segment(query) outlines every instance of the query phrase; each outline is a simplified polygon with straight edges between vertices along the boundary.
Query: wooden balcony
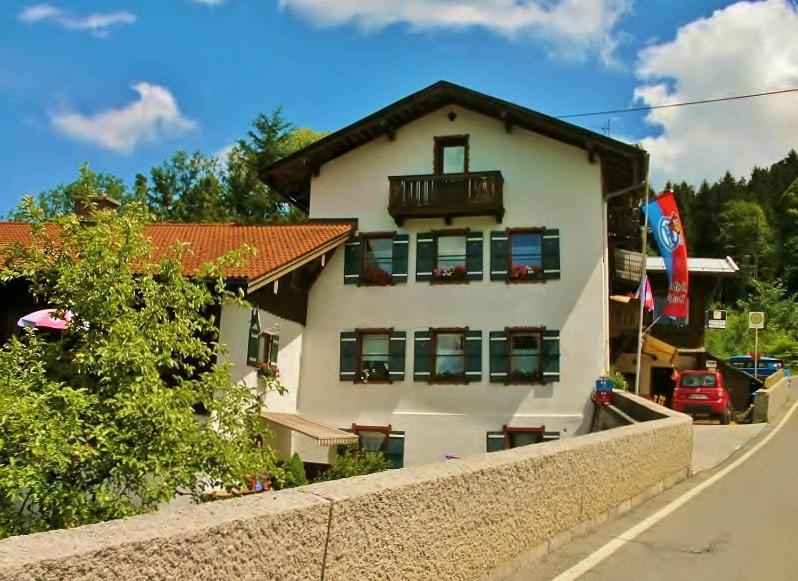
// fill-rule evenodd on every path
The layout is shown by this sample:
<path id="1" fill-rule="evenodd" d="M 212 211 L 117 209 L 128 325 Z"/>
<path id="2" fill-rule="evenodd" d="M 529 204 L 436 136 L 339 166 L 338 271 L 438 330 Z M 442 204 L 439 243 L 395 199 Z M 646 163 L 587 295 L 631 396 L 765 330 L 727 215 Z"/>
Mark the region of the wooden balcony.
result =
<path id="1" fill-rule="evenodd" d="M 406 218 L 419 218 L 442 217 L 448 225 L 453 217 L 489 215 L 495 217 L 497 222 L 501 222 L 504 213 L 503 198 L 503 177 L 500 171 L 487 171 L 452 174 L 433 174 L 389 177 L 389 213 L 400 227 Z"/>

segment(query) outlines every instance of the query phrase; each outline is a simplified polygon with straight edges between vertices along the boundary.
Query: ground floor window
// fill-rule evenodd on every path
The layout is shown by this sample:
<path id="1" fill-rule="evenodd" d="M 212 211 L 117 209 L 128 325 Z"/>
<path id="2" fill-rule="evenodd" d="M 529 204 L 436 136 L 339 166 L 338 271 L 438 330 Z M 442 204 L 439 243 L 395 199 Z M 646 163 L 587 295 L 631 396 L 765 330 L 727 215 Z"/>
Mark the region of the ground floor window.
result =
<path id="1" fill-rule="evenodd" d="M 487 451 L 490 452 L 515 448 L 533 444 L 540 443 L 548 439 L 556 439 L 556 435 L 552 436 L 548 435 L 545 430 L 545 426 L 525 427 L 504 425 L 501 431 L 487 432 Z"/>
<path id="2" fill-rule="evenodd" d="M 391 425 L 366 425 L 352 424 L 351 431 L 358 436 L 358 449 L 367 452 L 379 452 L 383 453 L 390 464 L 392 468 L 402 468 L 404 464 L 404 452 L 405 432 L 393 430 Z"/>

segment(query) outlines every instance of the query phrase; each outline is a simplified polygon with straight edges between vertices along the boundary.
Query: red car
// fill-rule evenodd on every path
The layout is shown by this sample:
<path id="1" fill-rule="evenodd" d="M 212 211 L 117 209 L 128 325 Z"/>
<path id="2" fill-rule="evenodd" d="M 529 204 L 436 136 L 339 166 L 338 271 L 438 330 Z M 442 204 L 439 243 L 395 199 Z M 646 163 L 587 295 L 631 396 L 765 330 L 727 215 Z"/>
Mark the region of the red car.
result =
<path id="1" fill-rule="evenodd" d="M 672 401 L 672 406 L 675 411 L 681 412 L 694 416 L 716 416 L 723 425 L 729 424 L 731 419 L 732 407 L 730 396 L 725 386 L 723 376 L 719 371 L 697 370 L 687 370 L 678 373 Z"/>

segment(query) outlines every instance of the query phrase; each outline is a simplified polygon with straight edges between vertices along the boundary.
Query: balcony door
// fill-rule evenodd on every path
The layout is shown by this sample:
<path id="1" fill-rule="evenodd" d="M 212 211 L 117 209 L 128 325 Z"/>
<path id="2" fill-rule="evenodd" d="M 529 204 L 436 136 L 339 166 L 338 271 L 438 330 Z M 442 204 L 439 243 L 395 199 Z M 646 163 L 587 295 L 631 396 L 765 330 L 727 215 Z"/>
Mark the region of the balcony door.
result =
<path id="1" fill-rule="evenodd" d="M 469 150 L 468 135 L 455 135 L 452 136 L 435 137 L 434 167 L 434 172 L 438 174 L 456 174 L 468 172 Z"/>

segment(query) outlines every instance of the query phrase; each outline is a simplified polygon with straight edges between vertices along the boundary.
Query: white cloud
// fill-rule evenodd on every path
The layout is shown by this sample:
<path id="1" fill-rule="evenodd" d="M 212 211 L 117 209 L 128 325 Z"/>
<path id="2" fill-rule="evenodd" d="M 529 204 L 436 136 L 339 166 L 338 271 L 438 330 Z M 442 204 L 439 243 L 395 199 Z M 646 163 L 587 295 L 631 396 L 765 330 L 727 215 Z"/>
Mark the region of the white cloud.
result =
<path id="1" fill-rule="evenodd" d="M 190 0 L 194 3 L 201 4 L 213 7 L 221 5 L 226 3 L 229 0 Z"/>
<path id="2" fill-rule="evenodd" d="M 137 100 L 121 108 L 105 110 L 89 115 L 68 111 L 51 115 L 51 125 L 61 133 L 71 138 L 93 144 L 103 148 L 127 154 L 140 144 L 158 141 L 181 135 L 196 129 L 199 125 L 182 114 L 175 99 L 168 89 L 148 83 L 140 83 L 131 87 L 140 95 Z"/>
<path id="3" fill-rule="evenodd" d="M 679 102 L 798 87 L 798 7 L 788 0 L 767 0 L 762 2 L 739 2 L 679 28 L 673 41 L 648 47 L 640 52 L 637 73 L 643 84 L 636 88 L 634 97 L 651 106 Z M 643 139 L 642 144 L 652 154 L 652 167 L 658 180 L 683 178 L 694 183 L 702 178 L 715 179 L 728 170 L 738 176 L 747 175 L 755 164 L 764 165 L 780 160 L 791 148 L 798 148 L 798 93 L 724 103 L 657 110 L 648 113 L 647 121 L 663 130 L 660 136 Z"/>
<path id="4" fill-rule="evenodd" d="M 75 16 L 68 10 L 51 4 L 43 3 L 28 6 L 19 13 L 18 18 L 23 22 L 30 24 L 45 22 L 50 22 L 68 30 L 89 32 L 99 37 L 106 37 L 113 26 L 135 23 L 137 19 L 136 15 L 127 11 L 103 12 L 91 13 L 84 16 Z"/>
<path id="5" fill-rule="evenodd" d="M 541 40 L 552 55 L 570 59 L 584 59 L 593 51 L 598 51 L 605 62 L 612 62 L 613 53 L 618 43 L 618 35 L 615 30 L 618 20 L 631 9 L 632 0 L 279 0 L 280 7 L 294 11 L 315 24 L 328 26 L 352 24 L 367 32 L 378 30 L 393 24 L 406 24 L 414 30 L 484 28 L 510 38 L 531 38 Z"/>

